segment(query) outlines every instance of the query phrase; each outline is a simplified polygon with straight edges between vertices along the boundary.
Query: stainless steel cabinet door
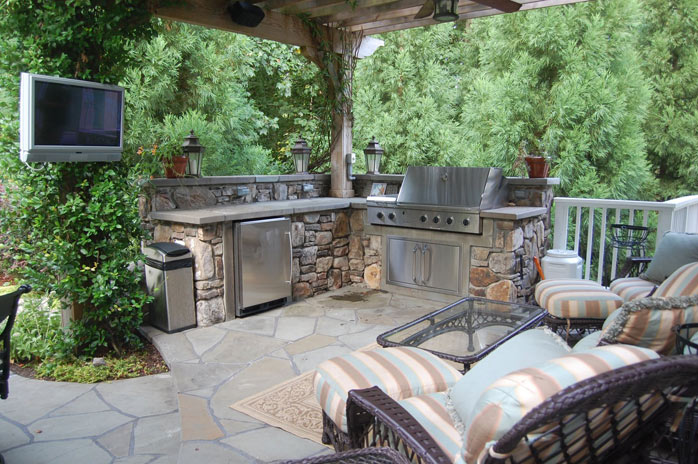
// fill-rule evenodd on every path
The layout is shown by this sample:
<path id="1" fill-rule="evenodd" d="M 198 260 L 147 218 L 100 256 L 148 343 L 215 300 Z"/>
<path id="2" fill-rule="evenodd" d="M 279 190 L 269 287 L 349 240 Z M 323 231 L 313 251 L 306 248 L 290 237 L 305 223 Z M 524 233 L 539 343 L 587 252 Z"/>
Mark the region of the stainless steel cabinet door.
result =
<path id="1" fill-rule="evenodd" d="M 441 291 L 447 293 L 459 293 L 461 277 L 462 246 L 456 245 L 409 240 L 399 237 L 388 237 L 388 265 L 387 282 L 391 284 Z"/>
<path id="2" fill-rule="evenodd" d="M 420 285 L 420 279 L 422 264 L 421 243 L 416 241 L 392 237 L 388 237 L 388 270 L 387 281 L 394 284 L 412 286 Z"/>
<path id="3" fill-rule="evenodd" d="M 239 308 L 244 308 L 287 297 L 291 295 L 291 255 L 290 220 L 285 218 L 243 222 L 236 224 L 237 255 L 236 260 L 239 269 L 236 275 L 236 292 Z"/>
<path id="4" fill-rule="evenodd" d="M 454 245 L 438 244 L 426 242 L 422 244 L 421 254 L 422 253 L 423 266 L 421 280 L 421 285 L 434 289 L 438 289 L 450 292 L 458 292 L 461 279 L 461 247 Z"/>

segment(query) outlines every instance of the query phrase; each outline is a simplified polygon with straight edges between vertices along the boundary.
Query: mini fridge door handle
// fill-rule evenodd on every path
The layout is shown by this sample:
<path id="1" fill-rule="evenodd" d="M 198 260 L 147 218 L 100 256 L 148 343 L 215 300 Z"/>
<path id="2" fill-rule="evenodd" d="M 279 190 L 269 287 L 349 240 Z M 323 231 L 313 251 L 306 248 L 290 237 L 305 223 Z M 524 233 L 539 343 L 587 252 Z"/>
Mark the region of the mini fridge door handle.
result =
<path id="1" fill-rule="evenodd" d="M 293 263 L 292 242 L 292 236 L 291 232 L 285 232 L 285 233 L 288 237 L 289 249 L 288 247 L 289 253 L 289 268 L 288 266 L 289 274 L 289 280 L 285 281 L 286 283 L 291 284 L 292 284 Z"/>

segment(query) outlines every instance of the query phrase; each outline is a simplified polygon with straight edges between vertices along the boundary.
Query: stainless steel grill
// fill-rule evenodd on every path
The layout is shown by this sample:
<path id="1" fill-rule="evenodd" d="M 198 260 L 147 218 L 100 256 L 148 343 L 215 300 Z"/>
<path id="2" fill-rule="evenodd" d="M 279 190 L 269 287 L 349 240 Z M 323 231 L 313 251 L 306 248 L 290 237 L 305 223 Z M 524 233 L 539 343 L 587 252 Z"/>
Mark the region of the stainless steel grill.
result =
<path id="1" fill-rule="evenodd" d="M 408 167 L 401 189 L 397 197 L 367 197 L 368 218 L 370 224 L 477 234 L 481 232 L 480 211 L 505 206 L 507 197 L 506 181 L 500 168 L 446 167 Z"/>

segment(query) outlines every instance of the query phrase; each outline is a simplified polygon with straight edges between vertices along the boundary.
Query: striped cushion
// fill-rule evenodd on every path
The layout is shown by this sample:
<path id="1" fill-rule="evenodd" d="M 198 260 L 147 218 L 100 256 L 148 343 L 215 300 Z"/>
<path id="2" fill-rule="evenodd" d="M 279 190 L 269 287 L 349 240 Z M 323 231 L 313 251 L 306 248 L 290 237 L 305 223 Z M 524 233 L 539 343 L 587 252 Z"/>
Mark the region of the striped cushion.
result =
<path id="1" fill-rule="evenodd" d="M 441 392 L 409 398 L 398 402 L 425 428 L 429 434 L 437 443 L 449 458 L 451 462 L 455 463 L 457 459 L 460 459 L 460 453 L 463 442 L 462 436 L 456 429 L 446 406 L 447 396 L 446 392 Z"/>
<path id="2" fill-rule="evenodd" d="M 547 310 L 549 314 L 561 318 L 589 318 L 604 319 L 623 304 L 623 299 L 614 293 L 607 290 L 596 282 L 578 279 L 547 279 L 542 281 L 536 286 L 535 297 L 539 305 Z"/>
<path id="3" fill-rule="evenodd" d="M 501 378 L 492 384 L 480 397 L 471 424 L 466 426 L 464 457 L 466 462 L 473 462 L 509 430 L 532 409 L 557 392 L 577 382 L 613 369 L 658 357 L 653 351 L 626 345 L 610 345 L 595 348 L 582 353 L 574 353 L 550 360 L 535 367 L 522 369 Z"/>
<path id="4" fill-rule="evenodd" d="M 346 401 L 350 390 L 377 386 L 395 400 L 399 400 L 424 394 L 444 391 L 461 378 L 461 374 L 443 360 L 424 350 L 408 347 L 397 347 L 393 348 L 380 348 L 369 351 L 356 351 L 347 355 L 330 359 L 321 363 L 316 369 L 314 380 L 315 394 L 322 409 L 343 431 L 347 433 L 346 412 Z"/>
<path id="5" fill-rule="evenodd" d="M 660 354 L 666 355 L 675 353 L 675 333 L 671 330 L 674 326 L 687 323 L 698 322 L 698 295 L 671 298 L 661 298 L 653 297 L 645 298 L 626 303 L 618 312 L 612 323 L 602 329 L 601 342 L 610 343 L 623 343 L 652 349 Z"/>
<path id="6" fill-rule="evenodd" d="M 648 296 L 651 291 L 655 287 L 655 283 L 638 277 L 630 277 L 628 278 L 622 278 L 614 280 L 610 285 L 609 290 L 621 297 L 625 301 L 629 301 Z"/>
<path id="7" fill-rule="evenodd" d="M 681 296 L 694 295 L 698 294 L 698 262 L 685 265 L 678 269 L 673 273 L 661 284 L 653 295 L 656 297 L 677 297 Z"/>

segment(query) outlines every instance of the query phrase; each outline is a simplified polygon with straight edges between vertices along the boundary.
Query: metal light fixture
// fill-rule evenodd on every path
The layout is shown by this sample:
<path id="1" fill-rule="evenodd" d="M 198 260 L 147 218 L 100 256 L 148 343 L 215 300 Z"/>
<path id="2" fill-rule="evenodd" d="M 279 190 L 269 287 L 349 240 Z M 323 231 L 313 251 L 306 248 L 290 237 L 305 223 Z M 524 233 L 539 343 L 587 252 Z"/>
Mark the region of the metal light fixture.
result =
<path id="1" fill-rule="evenodd" d="M 435 8 L 433 18 L 434 20 L 442 22 L 454 21 L 459 18 L 457 11 L 458 4 L 458 0 L 435 0 Z"/>
<path id="2" fill-rule="evenodd" d="M 375 139 L 374 135 L 371 140 L 367 146 L 364 150 L 365 158 L 367 169 L 367 174 L 378 174 L 381 162 L 381 159 L 385 151 L 380 147 L 379 143 Z"/>
<path id="3" fill-rule="evenodd" d="M 201 177 L 201 168 L 202 156 L 205 148 L 199 144 L 199 139 L 195 135 L 193 130 L 191 130 L 189 135 L 185 137 L 185 141 L 182 145 L 183 153 L 188 156 L 186 174 L 195 177 Z"/>
<path id="4" fill-rule="evenodd" d="M 293 156 L 295 168 L 297 173 L 307 173 L 308 169 L 309 161 L 311 150 L 306 141 L 299 135 L 299 137 L 296 141 L 294 146 L 290 149 Z"/>

